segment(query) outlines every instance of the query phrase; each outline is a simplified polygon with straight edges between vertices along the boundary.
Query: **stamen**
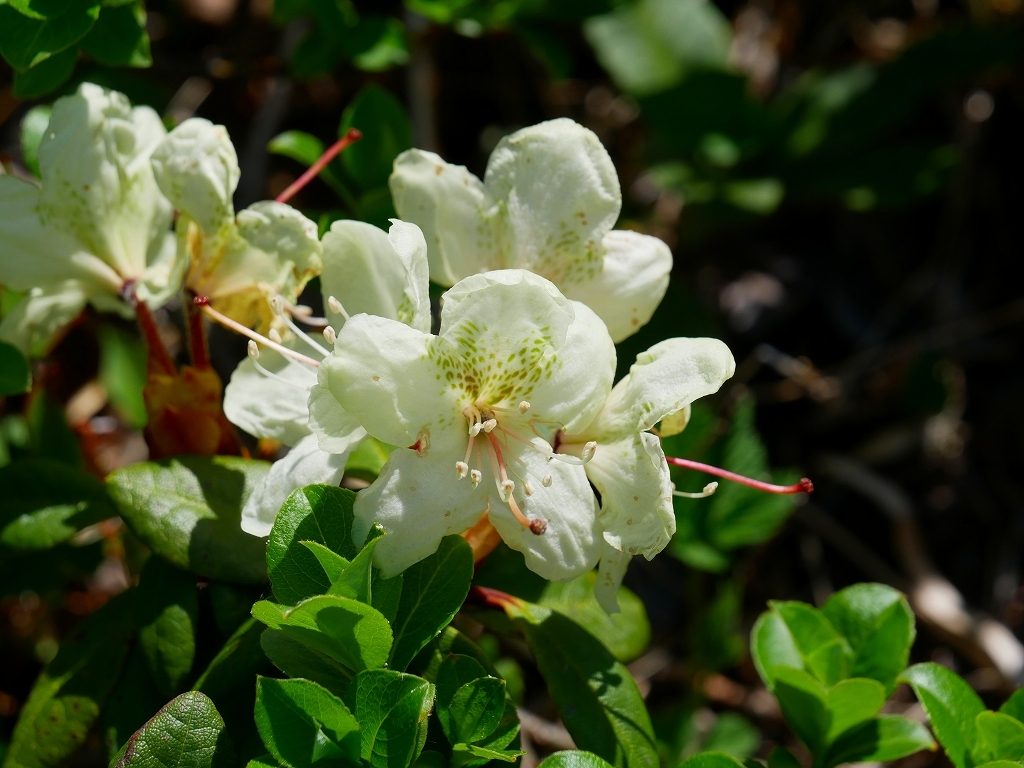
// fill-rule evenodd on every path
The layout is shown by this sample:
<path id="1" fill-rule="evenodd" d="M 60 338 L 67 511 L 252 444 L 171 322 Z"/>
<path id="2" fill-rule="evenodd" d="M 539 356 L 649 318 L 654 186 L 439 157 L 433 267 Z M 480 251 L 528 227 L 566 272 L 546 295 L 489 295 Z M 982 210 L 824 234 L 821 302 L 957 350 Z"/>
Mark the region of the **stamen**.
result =
<path id="1" fill-rule="evenodd" d="M 475 434 L 469 439 L 465 456 L 464 463 L 468 465 L 468 463 L 471 457 L 474 446 L 475 438 Z"/>
<path id="2" fill-rule="evenodd" d="M 523 484 L 523 488 L 524 492 L 527 496 L 533 496 L 533 489 L 528 481 L 524 480 Z"/>
<path id="3" fill-rule="evenodd" d="M 335 314 L 341 314 L 346 320 L 350 320 L 350 316 L 338 299 L 332 295 L 328 297 L 328 305 L 330 310 Z"/>
<path id="4" fill-rule="evenodd" d="M 284 310 L 285 304 L 283 298 L 278 295 L 271 300 L 271 304 L 277 314 L 284 322 L 288 328 L 313 349 L 326 357 L 331 353 L 318 343 L 311 337 L 296 325 L 290 317 Z"/>
<path id="5" fill-rule="evenodd" d="M 456 471 L 458 479 L 463 479 L 467 476 L 469 472 L 469 468 L 467 463 L 463 461 L 457 461 L 456 464 Z"/>
<path id="6" fill-rule="evenodd" d="M 257 344 L 254 340 L 250 339 L 247 345 L 247 350 L 248 354 L 252 359 L 256 360 L 259 358 L 260 354 L 259 348 Z"/>
<path id="7" fill-rule="evenodd" d="M 675 457 L 665 457 L 670 464 L 684 468 L 697 470 L 733 481 L 768 493 L 781 494 L 812 493 L 814 489 L 813 484 L 809 478 L 803 478 L 797 483 L 787 486 L 777 485 L 753 479 L 711 465 Z"/>
<path id="8" fill-rule="evenodd" d="M 314 317 L 312 314 L 312 308 L 305 305 L 290 305 L 286 304 L 285 309 L 295 319 L 308 326 L 315 327 L 323 327 L 329 325 L 329 320 L 325 317 Z"/>
<path id="9" fill-rule="evenodd" d="M 514 492 L 515 486 L 514 480 L 506 479 L 501 482 L 500 489 L 503 492 L 502 501 L 507 502 Z"/>
<path id="10" fill-rule="evenodd" d="M 268 336 L 273 343 L 281 344 L 283 340 L 279 332 L 275 328 L 271 328 L 268 333 Z"/>
<path id="11" fill-rule="evenodd" d="M 706 485 L 701 492 L 697 492 L 693 493 L 689 492 L 684 492 L 676 490 L 673 483 L 672 495 L 679 497 L 695 499 L 705 498 L 714 494 L 718 487 L 719 483 L 717 482 L 711 482 Z"/>
<path id="12" fill-rule="evenodd" d="M 334 345 L 336 338 L 336 333 L 332 326 L 326 326 L 323 331 L 323 335 L 325 339 L 329 344 Z"/>
<path id="13" fill-rule="evenodd" d="M 470 472 L 470 478 L 472 486 L 475 488 L 478 486 L 482 479 L 482 472 L 477 469 L 472 469 Z"/>
<path id="14" fill-rule="evenodd" d="M 568 453 L 553 453 L 551 457 L 572 465 L 584 465 L 591 461 L 596 451 L 597 443 L 594 441 L 589 441 L 580 449 L 577 444 L 563 443 L 562 445 Z M 568 451 L 574 452 L 579 450 L 579 456 L 574 455 Z"/>
<path id="15" fill-rule="evenodd" d="M 276 314 L 280 315 L 284 313 L 285 302 L 281 295 L 275 295 L 270 300 L 270 304 L 272 309 Z"/>
<path id="16" fill-rule="evenodd" d="M 542 480 L 542 485 L 545 487 L 549 487 L 552 485 L 553 479 L 551 475 L 546 475 Z"/>
<path id="17" fill-rule="evenodd" d="M 259 373 L 264 376 L 308 393 L 309 388 L 269 370 L 266 368 L 254 358 L 251 358 L 254 366 Z"/>
<path id="18" fill-rule="evenodd" d="M 520 414 L 524 415 L 530 410 L 531 406 L 529 402 L 524 400 L 519 403 L 518 408 Z"/>
<path id="19" fill-rule="evenodd" d="M 196 305 L 202 307 L 202 311 L 209 317 L 224 326 L 280 353 L 315 368 L 319 367 L 320 363 L 313 359 L 286 347 L 272 338 L 275 333 L 272 329 L 269 338 L 264 337 L 249 328 L 214 309 L 208 303 L 208 297 L 198 296 L 194 300 Z"/>
<path id="20" fill-rule="evenodd" d="M 497 419 L 492 418 L 485 421 L 481 424 L 481 427 L 484 432 L 489 433 L 493 431 L 498 425 Z"/>

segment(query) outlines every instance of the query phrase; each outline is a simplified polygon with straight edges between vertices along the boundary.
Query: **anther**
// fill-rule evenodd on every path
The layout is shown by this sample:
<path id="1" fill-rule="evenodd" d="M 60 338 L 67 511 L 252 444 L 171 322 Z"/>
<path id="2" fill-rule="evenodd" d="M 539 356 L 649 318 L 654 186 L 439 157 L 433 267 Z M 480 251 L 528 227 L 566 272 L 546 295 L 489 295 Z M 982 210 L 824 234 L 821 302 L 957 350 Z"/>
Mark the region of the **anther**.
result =
<path id="1" fill-rule="evenodd" d="M 476 437 L 483 429 L 483 424 L 479 422 L 474 422 L 469 428 L 468 432 L 471 437 Z"/>
<path id="2" fill-rule="evenodd" d="M 282 344 L 282 338 L 279 332 L 275 328 L 271 328 L 268 333 L 270 340 L 277 344 Z"/>
<path id="3" fill-rule="evenodd" d="M 531 532 L 536 535 L 541 535 L 546 532 L 548 525 L 546 520 L 540 518 L 536 518 L 532 520 L 531 519 L 529 527 Z"/>
<path id="4" fill-rule="evenodd" d="M 514 481 L 507 479 L 500 483 L 501 498 L 503 502 L 507 502 L 509 497 L 513 494 L 515 486 Z"/>
<path id="5" fill-rule="evenodd" d="M 482 479 L 482 474 L 480 470 L 476 469 L 472 469 L 470 472 L 470 477 L 471 483 L 474 488 L 478 486 Z"/>
<path id="6" fill-rule="evenodd" d="M 676 491 L 673 483 L 673 487 L 672 494 L 678 497 L 696 499 L 705 498 L 714 494 L 718 487 L 718 482 L 709 482 L 700 492 L 693 493 L 689 492 Z"/>
<path id="7" fill-rule="evenodd" d="M 596 450 L 597 444 L 595 441 L 590 441 L 585 444 L 582 453 L 581 458 L 584 463 L 589 462 L 593 457 Z"/>
<path id="8" fill-rule="evenodd" d="M 464 479 L 469 472 L 469 468 L 467 463 L 463 461 L 457 461 L 455 466 L 458 479 Z"/>
<path id="9" fill-rule="evenodd" d="M 549 487 L 552 485 L 553 479 L 551 475 L 547 475 L 542 478 L 542 485 L 545 487 Z"/>
<path id="10" fill-rule="evenodd" d="M 523 487 L 524 493 L 528 496 L 533 496 L 533 489 L 528 481 L 524 481 Z"/>
<path id="11" fill-rule="evenodd" d="M 207 306 L 210 300 L 208 296 L 198 295 L 194 297 L 193 302 L 196 306 Z"/>
<path id="12" fill-rule="evenodd" d="M 519 403 L 518 408 L 519 412 L 524 415 L 530 410 L 531 406 L 529 402 L 524 400 Z"/>
<path id="13" fill-rule="evenodd" d="M 328 306 L 333 313 L 342 315 L 347 321 L 350 317 L 339 300 L 332 295 L 328 297 Z"/>
<path id="14" fill-rule="evenodd" d="M 481 427 L 484 432 L 489 433 L 493 431 L 498 425 L 497 420 L 492 418 L 487 420 L 482 423 Z"/>
<path id="15" fill-rule="evenodd" d="M 323 331 L 323 335 L 325 339 L 328 343 L 333 345 L 336 340 L 336 334 L 332 326 L 326 326 Z"/>
<path id="16" fill-rule="evenodd" d="M 255 360 L 260 357 L 260 353 L 258 345 L 255 341 L 250 339 L 248 342 L 247 347 L 248 355 Z"/>
<path id="17" fill-rule="evenodd" d="M 284 301 L 283 297 L 279 295 L 276 295 L 271 298 L 270 303 L 271 307 L 276 314 L 283 314 L 284 310 Z"/>

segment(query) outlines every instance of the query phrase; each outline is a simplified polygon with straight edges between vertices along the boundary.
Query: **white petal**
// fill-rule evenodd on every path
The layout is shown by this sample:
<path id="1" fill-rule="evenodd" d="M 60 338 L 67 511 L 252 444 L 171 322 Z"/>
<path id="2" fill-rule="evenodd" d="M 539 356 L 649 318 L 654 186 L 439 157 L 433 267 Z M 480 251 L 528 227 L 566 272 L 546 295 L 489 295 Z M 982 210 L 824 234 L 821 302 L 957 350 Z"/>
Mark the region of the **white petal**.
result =
<path id="1" fill-rule="evenodd" d="M 322 382 L 324 386 L 313 386 L 309 394 L 307 425 L 317 437 L 321 450 L 330 453 L 340 453 L 349 452 L 366 436 L 366 432 L 355 417 L 345 411 L 331 392 L 329 385 L 329 370 L 323 365 L 318 371 L 318 381 Z"/>
<path id="2" fill-rule="evenodd" d="M 585 433 L 598 440 L 626 436 L 636 431 L 651 429 L 662 419 L 678 412 L 698 398 L 714 393 L 735 372 L 735 362 L 727 346 L 719 340 L 708 338 L 674 338 L 660 342 L 638 356 L 628 375 L 616 385 L 598 417 Z"/>
<path id="3" fill-rule="evenodd" d="M 0 324 L 0 339 L 18 347 L 25 355 L 42 356 L 47 352 L 62 328 L 73 320 L 85 307 L 88 297 L 79 281 L 69 280 L 52 284 L 44 288 L 34 288 L 7 313 Z"/>
<path id="4" fill-rule="evenodd" d="M 325 308 L 333 295 L 350 315 L 365 313 L 400 321 L 423 332 L 430 331 L 430 310 L 426 243 L 418 227 L 396 220 L 388 233 L 372 225 L 351 220 L 333 222 L 329 232 L 323 238 L 323 271 L 320 277 Z M 344 316 L 327 315 L 337 331 L 344 323 Z"/>
<path id="5" fill-rule="evenodd" d="M 577 279 L 565 281 L 561 286 L 568 298 L 580 301 L 593 308 L 606 324 L 613 340 L 617 343 L 631 335 L 648 322 L 667 291 L 673 261 L 671 252 L 667 245 L 658 238 L 626 230 L 615 230 L 604 236 L 604 260 L 598 270 L 578 275 Z"/>
<path id="6" fill-rule="evenodd" d="M 504 270 L 468 277 L 444 294 L 440 337 L 449 343 L 455 359 L 469 365 L 476 381 L 481 382 L 480 399 L 493 406 L 516 408 L 524 399 L 533 405 L 532 415 L 574 431 L 591 422 L 610 390 L 615 365 L 614 347 L 602 322 L 587 307 L 567 301 L 547 279 L 523 270 Z"/>
<path id="7" fill-rule="evenodd" d="M 491 199 L 503 202 L 509 253 L 507 264 L 539 273 L 559 285 L 571 283 L 601 268 L 604 247 L 602 241 L 617 220 L 621 207 L 621 193 L 615 168 L 607 152 L 595 134 L 572 120 L 561 118 L 525 128 L 501 140 L 490 156 L 485 177 L 486 192 Z"/>
<path id="8" fill-rule="evenodd" d="M 521 511 L 530 519 L 540 518 L 547 522 L 547 531 L 538 535 L 525 528 L 516 520 L 507 504 L 501 501 L 494 484 L 485 479 L 490 497 L 489 519 L 507 545 L 523 553 L 527 567 L 544 578 L 553 581 L 570 580 L 593 568 L 602 550 L 600 527 L 597 521 L 597 503 L 583 468 L 554 460 L 550 461 L 540 454 L 523 446 L 517 453 L 518 465 L 527 467 L 530 474 L 521 473 L 513 493 Z M 545 475 L 551 475 L 552 481 L 546 488 L 542 481 Z M 526 495 L 524 485 L 530 483 L 532 494 Z"/>
<path id="9" fill-rule="evenodd" d="M 452 285 L 468 275 L 504 266 L 497 211 L 487 201 L 482 182 L 464 167 L 449 164 L 433 153 L 412 149 L 404 152 L 396 158 L 389 184 L 397 213 L 402 220 L 414 223 L 422 230 L 427 244 L 431 280 L 444 285 Z"/>
<path id="10" fill-rule="evenodd" d="M 461 421 L 459 401 L 460 392 L 452 388 L 439 363 L 432 358 L 433 337 L 393 320 L 361 313 L 348 321 L 338 334 L 334 351 L 320 366 L 318 383 L 313 390 L 313 399 L 332 395 L 345 411 L 357 417 L 368 433 L 386 443 L 407 447 L 416 442 L 422 430 L 432 430 L 431 441 L 443 439 L 442 431 L 453 435 L 456 418 L 462 423 L 459 430 L 465 436 L 465 422 Z M 319 423 L 320 411 L 316 409 L 310 414 L 315 429 L 330 433 L 330 423 Z"/>
<path id="11" fill-rule="evenodd" d="M 672 489 L 669 471 L 658 437 L 648 432 L 634 434 L 610 443 L 599 443 L 592 459 L 585 466 L 587 475 L 601 495 L 600 521 L 608 544 L 631 555 L 642 554 L 649 559 L 662 550 L 674 534 L 676 525 L 672 502 Z"/>
<path id="12" fill-rule="evenodd" d="M 618 592 L 632 557 L 605 543 L 599 566 L 599 575 L 594 587 L 594 594 L 597 601 L 609 615 L 620 612 L 618 601 Z"/>
<path id="13" fill-rule="evenodd" d="M 348 454 L 328 454 L 319 450 L 315 436 L 310 435 L 299 441 L 286 456 L 273 464 L 270 470 L 249 497 L 242 511 L 241 527 L 246 533 L 261 537 L 269 535 L 281 506 L 293 491 L 311 484 L 324 484 L 337 485 L 342 479 Z"/>
<path id="14" fill-rule="evenodd" d="M 413 450 L 399 448 L 391 453 L 377 480 L 357 495 L 354 509 L 356 520 L 352 539 L 361 544 L 374 523 L 379 523 L 387 533 L 374 551 L 374 562 L 387 579 L 435 552 L 443 536 L 460 533 L 475 524 L 487 508 L 487 490 L 481 485 L 475 489 L 468 478 L 458 480 L 454 464 L 461 456 L 450 451 L 432 451 L 423 457 Z"/>
<path id="15" fill-rule="evenodd" d="M 189 264 L 189 256 L 186 250 L 178 248 L 178 241 L 172 233 L 165 232 L 150 241 L 150 252 L 147 259 L 147 267 L 137 287 L 137 295 L 153 309 L 161 307 L 180 291 L 185 274 Z"/>
<path id="16" fill-rule="evenodd" d="M 162 130 L 154 124 L 152 111 L 144 108 L 132 110 L 126 96 L 84 82 L 75 94 L 57 100 L 38 151 L 42 183 L 42 190 L 38 211 L 44 224 L 72 236 L 89 252 L 103 260 L 125 279 L 142 277 L 152 237 L 163 234 L 170 225 L 171 207 L 157 187 L 149 161 L 156 133 Z"/>
<path id="17" fill-rule="evenodd" d="M 310 389 L 317 381 L 317 371 L 311 367 L 264 347 L 260 352 L 258 364 L 280 378 L 268 377 L 258 370 L 253 360 L 248 357 L 237 366 L 225 390 L 223 411 L 231 422 L 255 437 L 278 440 L 287 445 L 294 445 L 310 433 L 308 403 Z M 309 352 L 296 340 L 290 340 L 286 345 L 304 352 Z"/>
<path id="18" fill-rule="evenodd" d="M 234 215 L 232 197 L 240 176 L 236 153 L 225 128 L 202 118 L 190 118 L 176 127 L 153 153 L 152 164 L 159 187 L 176 208 L 184 212 L 200 226 L 207 235 L 213 235 L 230 222 Z"/>

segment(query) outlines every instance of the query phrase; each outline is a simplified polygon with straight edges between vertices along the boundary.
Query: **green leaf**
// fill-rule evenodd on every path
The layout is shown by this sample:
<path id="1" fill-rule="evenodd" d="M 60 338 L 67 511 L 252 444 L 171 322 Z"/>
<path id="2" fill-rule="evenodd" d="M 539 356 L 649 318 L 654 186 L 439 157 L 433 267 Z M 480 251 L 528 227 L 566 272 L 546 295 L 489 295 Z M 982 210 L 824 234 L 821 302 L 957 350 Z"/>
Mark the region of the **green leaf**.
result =
<path id="1" fill-rule="evenodd" d="M 277 668 L 292 678 L 305 678 L 318 683 L 337 696 L 344 696 L 353 678 L 353 673 L 344 666 L 327 655 L 308 646 L 294 639 L 283 630 L 265 629 L 261 638 L 261 645 L 266 655 Z"/>
<path id="2" fill-rule="evenodd" d="M 113 472 L 108 479 L 108 488 L 123 518 L 135 534 L 158 554 L 178 566 L 207 577 L 246 583 L 262 583 L 266 578 L 264 559 L 264 541 L 243 532 L 240 527 L 241 511 L 248 496 L 270 468 L 267 462 L 225 456 L 205 457 L 185 457 L 135 464 Z"/>
<path id="3" fill-rule="evenodd" d="M 849 646 L 820 611 L 805 603 L 794 601 L 770 601 L 770 609 L 781 618 L 803 660 L 803 666 L 828 687 L 849 676 L 854 654 Z"/>
<path id="4" fill-rule="evenodd" d="M 935 734 L 952 763 L 958 768 L 972 768 L 971 754 L 977 744 L 976 718 L 985 708 L 979 697 L 967 683 L 952 671 L 935 663 L 927 662 L 912 666 L 903 672 L 899 680 L 910 685 L 924 708 Z"/>
<path id="5" fill-rule="evenodd" d="M 635 594 L 624 588 L 620 589 L 618 597 L 621 612 L 609 616 L 596 601 L 593 594 L 593 587 L 597 580 L 597 572 L 589 572 L 569 582 L 548 584 L 537 603 L 562 613 L 583 627 L 602 642 L 615 657 L 625 663 L 641 657 L 650 641 L 650 626 L 643 603 Z"/>
<path id="6" fill-rule="evenodd" d="M 0 542 L 7 547 L 18 549 L 46 549 L 68 540 L 84 527 L 118 515 L 102 482 L 84 471 L 53 460 L 30 458 L 0 468 L 0 486 L 3 490 L 4 501 L 0 513 Z"/>
<path id="7" fill-rule="evenodd" d="M 24 393 L 31 389 L 31 372 L 26 358 L 17 348 L 6 342 L 0 340 L 0 397 Z M 37 107 L 28 112 L 22 122 L 21 132 L 22 152 L 26 167 L 38 176 L 38 162 L 35 152 L 42 133 L 48 124 L 49 116 L 49 107 Z"/>
<path id="8" fill-rule="evenodd" d="M 318 542 L 312 541 L 302 541 L 300 543 L 313 553 L 329 580 L 333 583 L 339 578 L 349 565 L 349 561 Z"/>
<path id="9" fill-rule="evenodd" d="M 266 561 L 275 597 L 284 604 L 294 604 L 312 596 L 326 593 L 332 584 L 316 557 L 302 542 L 311 541 L 321 544 L 350 561 L 359 553 L 352 539 L 354 492 L 333 486 L 313 485 L 294 491 L 284 503 L 276 519 L 267 544 Z"/>
<path id="10" fill-rule="evenodd" d="M 786 667 L 780 667 L 775 670 L 776 676 L 773 690 L 787 723 L 813 754 L 820 755 L 827 745 L 827 736 L 830 718 L 828 709 L 827 692 L 818 680 L 803 670 Z"/>
<path id="11" fill-rule="evenodd" d="M 851 674 L 856 677 L 872 678 L 883 684 L 889 694 L 895 689 L 897 676 L 905 668 L 916 633 L 913 613 L 905 598 L 900 592 L 885 585 L 864 583 L 852 586 L 835 593 L 820 610 L 837 631 L 845 637 L 853 652 L 854 658 Z"/>
<path id="12" fill-rule="evenodd" d="M 17 72 L 25 72 L 51 57 L 71 47 L 85 36 L 96 22 L 100 8 L 99 3 L 94 0 L 70 0 L 63 12 L 46 19 L 32 18 L 24 15 L 8 4 L 0 5 L 0 53 Z"/>
<path id="13" fill-rule="evenodd" d="M 108 759 L 112 759 L 127 742 L 130 737 L 161 709 L 167 702 L 167 696 L 160 692 L 152 678 L 142 649 L 137 645 L 131 652 L 116 686 L 112 691 L 102 711 L 98 730 L 103 736 L 107 752 Z"/>
<path id="14" fill-rule="evenodd" d="M 460 655 L 467 656 L 478 663 L 485 673 L 492 676 L 498 676 L 496 669 L 482 649 L 471 640 L 449 624 L 441 634 L 421 651 L 410 666 L 410 670 L 432 682 L 439 682 L 440 666 L 452 655 Z M 458 685 L 451 689 L 452 695 Z M 459 683 L 460 685 L 468 680 L 472 677 Z M 438 696 L 442 695 L 439 689 Z"/>
<path id="15" fill-rule="evenodd" d="M 341 570 L 336 576 L 332 577 L 332 583 L 328 593 L 351 598 L 367 604 L 372 604 L 372 559 L 373 553 L 380 538 L 378 537 L 368 542 L 354 559 Z"/>
<path id="16" fill-rule="evenodd" d="M 981 764 L 976 768 L 1019 768 L 1023 763 L 1005 760 L 998 760 Z"/>
<path id="17" fill-rule="evenodd" d="M 56 656 L 44 669 L 37 679 L 16 723 L 5 757 L 4 768 L 49 768 L 61 763 L 82 745 L 112 690 L 127 659 L 134 628 L 133 619 L 136 590 L 130 590 L 115 597 L 83 621 L 62 643 Z"/>
<path id="18" fill-rule="evenodd" d="M 324 759 L 340 759 L 353 763 L 358 762 L 360 747 L 360 726 L 341 699 L 314 682 L 299 679 L 285 680 L 261 677 L 257 679 L 255 718 L 259 732 L 268 750 L 282 764 L 291 768 L 307 768 Z"/>
<path id="19" fill-rule="evenodd" d="M 448 717 L 447 710 L 453 699 L 456 692 L 464 685 L 475 680 L 489 677 L 488 673 L 478 660 L 470 656 L 455 652 L 451 652 L 444 656 L 437 669 L 435 679 L 436 687 L 438 715 L 447 730 L 445 723 Z"/>
<path id="20" fill-rule="evenodd" d="M 195 577 L 171 565 L 155 554 L 147 562 L 140 578 L 137 605 L 140 645 L 154 682 L 162 693 L 169 696 L 180 690 L 192 667 L 195 655 L 195 634 L 199 609 Z"/>
<path id="21" fill-rule="evenodd" d="M 235 751 L 220 715 L 211 699 L 195 691 L 181 694 L 166 705 L 142 728 L 133 735 L 111 765 L 112 768 L 215 768 L 234 768 L 236 761 Z"/>
<path id="22" fill-rule="evenodd" d="M 802 768 L 801 764 L 791 752 L 783 747 L 776 747 L 770 754 L 768 760 L 768 768 Z"/>
<path id="23" fill-rule="evenodd" d="M 141 68 L 152 66 L 149 38 L 145 30 L 146 16 L 144 5 L 140 2 L 133 2 L 113 7 L 104 7 L 92 29 L 82 42 L 82 50 L 95 61 L 106 66 L 123 66 Z"/>
<path id="24" fill-rule="evenodd" d="M 23 165 L 37 178 L 41 176 L 38 159 L 38 148 L 49 122 L 52 109 L 51 105 L 37 105 L 27 112 L 21 122 L 20 141 Z M 4 342 L 0 342 L 0 381 L 8 382 L 11 369 L 6 361 L 4 347 L 11 347 Z M 14 390 L 8 391 L 9 384 L 0 383 L 0 394 L 15 394 Z M 30 385 L 30 380 L 26 385 L 21 391 L 27 391 Z M 30 378 L 30 372 L 26 365 L 26 377 Z"/>
<path id="25" fill-rule="evenodd" d="M 384 616 L 370 606 L 349 598 L 331 595 L 321 595 L 306 600 L 291 608 L 266 601 L 257 602 L 253 607 L 253 616 L 274 629 L 281 629 L 294 639 L 333 658 L 355 672 L 385 666 L 392 643 L 391 628 Z"/>
<path id="26" fill-rule="evenodd" d="M 251 605 L 262 596 L 262 589 L 258 586 L 236 584 L 213 580 L 209 582 L 208 593 L 215 622 L 222 635 L 229 636 L 234 633 L 238 627 L 250 618 Z"/>
<path id="27" fill-rule="evenodd" d="M 355 715 L 360 724 L 362 737 L 360 756 L 375 768 L 407 768 L 421 752 L 426 738 L 427 720 L 434 697 L 434 686 L 419 677 L 390 670 L 375 669 L 361 672 L 354 681 L 350 697 L 355 703 Z"/>
<path id="28" fill-rule="evenodd" d="M 473 578 L 473 551 L 461 536 L 446 536 L 435 553 L 411 566 L 403 572 L 403 585 L 396 618 L 393 623 L 395 638 L 389 665 L 392 669 L 405 670 L 419 651 L 448 625 L 466 598 Z"/>
<path id="29" fill-rule="evenodd" d="M 341 154 L 342 164 L 351 177 L 364 191 L 387 186 L 394 160 L 400 153 L 412 147 L 412 133 L 411 124 L 404 108 L 389 92 L 371 83 L 360 91 L 344 112 L 339 130 L 339 136 L 344 136 L 352 127 L 361 130 L 364 137 Z"/>
<path id="30" fill-rule="evenodd" d="M 827 691 L 827 705 L 829 716 L 829 726 L 825 741 L 830 744 L 843 733 L 875 717 L 879 712 L 887 697 L 885 688 L 876 680 L 864 678 L 852 678 L 840 682 Z"/>
<path id="31" fill-rule="evenodd" d="M 30 437 L 30 451 L 32 455 L 41 458 L 52 459 L 74 467 L 83 467 L 83 459 L 78 437 L 69 425 L 62 405 L 54 400 L 44 390 L 34 393 L 27 415 Z"/>
<path id="32" fill-rule="evenodd" d="M 495 750 L 471 744 L 459 743 L 452 746 L 453 756 L 453 766 L 458 766 L 470 764 L 481 764 L 488 761 L 495 760 L 512 763 L 519 757 L 527 753 L 521 750 Z M 460 759 L 462 755 L 467 757 Z M 475 761 L 471 758 L 479 758 Z"/>
<path id="33" fill-rule="evenodd" d="M 498 726 L 505 709 L 505 682 L 496 678 L 484 677 L 465 683 L 457 690 L 448 708 L 449 730 L 446 732 L 452 744 L 477 742 L 491 735 Z"/>
<path id="34" fill-rule="evenodd" d="M 999 711 L 1010 716 L 1023 723 L 1024 723 L 1024 688 L 1019 689 L 1004 702 Z"/>
<path id="35" fill-rule="evenodd" d="M 524 633 L 564 723 L 577 745 L 600 756 L 619 768 L 656 768 L 658 760 L 650 718 L 635 682 L 627 669 L 610 654 L 599 641 L 570 619 L 556 612 L 516 600 L 507 604 L 505 610 Z"/>
<path id="36" fill-rule="evenodd" d="M 739 713 L 726 711 L 718 715 L 702 746 L 702 751 L 723 752 L 739 759 L 745 759 L 758 750 L 762 742 L 761 732 L 745 717 Z"/>
<path id="37" fill-rule="evenodd" d="M 593 753 L 580 750 L 568 750 L 553 753 L 539 764 L 547 768 L 611 768 L 610 764 Z M 735 768 L 733 765 L 728 768 Z"/>
<path id="38" fill-rule="evenodd" d="M 706 751 L 692 756 L 680 764 L 679 768 L 737 768 L 744 765 L 741 761 L 731 755 L 722 752 Z"/>
<path id="39" fill-rule="evenodd" d="M 976 718 L 976 727 L 978 735 L 978 741 L 973 753 L 974 761 L 981 763 L 998 760 L 1011 760 L 1019 763 L 1024 761 L 1024 724 L 1006 713 L 985 711 L 978 714 Z"/>
<path id="40" fill-rule="evenodd" d="M 312 166 L 327 148 L 321 140 L 305 132 L 292 130 L 279 134 L 270 141 L 267 148 L 269 152 L 290 158 L 307 167 Z"/>
<path id="41" fill-rule="evenodd" d="M 368 436 L 362 440 L 351 454 L 346 462 L 345 469 L 346 474 L 372 483 L 378 476 L 394 447 Z"/>
<path id="42" fill-rule="evenodd" d="M 842 735 L 830 748 L 823 761 L 824 768 L 828 768 L 845 763 L 876 762 L 883 763 L 895 760 L 925 749 L 935 749 L 935 743 L 926 727 L 901 716 L 884 715 L 868 721 Z"/>
<path id="43" fill-rule="evenodd" d="M 99 378 L 105 389 L 111 403 L 126 422 L 135 427 L 140 428 L 146 425 L 148 417 L 143 395 L 143 389 L 146 383 L 146 347 L 138 337 L 124 332 L 110 325 L 102 325 L 98 331 L 100 347 L 100 363 Z M 104 16 L 111 11 L 104 11 Z"/>

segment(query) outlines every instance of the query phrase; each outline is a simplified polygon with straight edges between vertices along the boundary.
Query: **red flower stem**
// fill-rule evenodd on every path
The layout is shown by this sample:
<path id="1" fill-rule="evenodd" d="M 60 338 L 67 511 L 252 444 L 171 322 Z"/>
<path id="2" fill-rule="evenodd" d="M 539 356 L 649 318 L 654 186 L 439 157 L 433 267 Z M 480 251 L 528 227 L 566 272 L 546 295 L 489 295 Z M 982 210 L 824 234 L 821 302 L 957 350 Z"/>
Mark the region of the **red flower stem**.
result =
<path id="1" fill-rule="evenodd" d="M 780 494 L 813 493 L 813 484 L 809 478 L 803 478 L 796 484 L 784 486 L 768 483 L 750 478 L 707 464 L 675 457 L 665 457 L 670 464 L 683 468 L 692 469 L 733 481 L 769 493 Z"/>
<path id="2" fill-rule="evenodd" d="M 190 353 L 193 364 L 197 369 L 207 369 L 211 367 L 208 339 L 203 313 L 193 300 L 185 302 L 186 312 L 188 317 Z"/>
<path id="3" fill-rule="evenodd" d="M 362 134 L 358 129 L 352 128 L 344 136 L 329 147 L 312 166 L 307 169 L 300 177 L 275 198 L 276 202 L 285 203 L 302 189 L 328 165 L 338 154 L 349 146 L 362 138 Z"/>
<path id="4" fill-rule="evenodd" d="M 122 288 L 122 295 L 124 299 L 135 311 L 138 324 L 148 348 L 150 362 L 167 374 L 173 374 L 177 372 L 177 366 L 165 346 L 159 332 L 158 326 L 148 305 L 137 297 L 134 279 L 126 282 Z"/>

